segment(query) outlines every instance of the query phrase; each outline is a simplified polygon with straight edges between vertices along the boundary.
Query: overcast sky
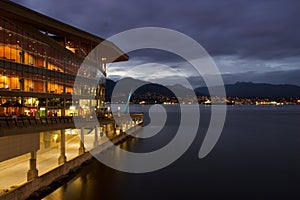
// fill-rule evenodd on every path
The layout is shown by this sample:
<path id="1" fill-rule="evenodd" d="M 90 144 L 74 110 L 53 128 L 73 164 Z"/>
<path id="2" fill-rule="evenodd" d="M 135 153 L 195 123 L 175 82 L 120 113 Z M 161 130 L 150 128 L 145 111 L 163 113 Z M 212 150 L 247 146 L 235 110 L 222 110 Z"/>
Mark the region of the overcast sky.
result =
<path id="1" fill-rule="evenodd" d="M 14 0 L 14 1 L 39 12 L 102 37 L 107 38 L 127 29 L 148 26 L 163 27 L 176 30 L 188 35 L 200 43 L 213 58 L 224 77 L 225 83 L 232 83 L 236 81 L 244 81 L 300 84 L 300 0 L 254 0 L 250 1 L 234 0 L 186 0 L 182 1 L 174 0 L 88 0 L 81 1 L 69 0 Z M 173 66 L 187 72 L 188 76 L 193 76 L 193 71 L 189 71 L 186 63 L 175 56 L 158 52 L 146 51 L 129 54 L 131 59 L 126 63 L 112 65 L 108 70 L 109 77 L 116 79 L 128 75 L 128 68 L 135 66 L 144 66 L 145 74 L 129 74 L 135 78 L 154 81 L 158 79 L 165 80 L 169 78 L 176 82 L 176 75 L 162 72 L 160 76 L 150 77 L 147 68 L 158 63 L 158 72 L 160 64 Z"/>

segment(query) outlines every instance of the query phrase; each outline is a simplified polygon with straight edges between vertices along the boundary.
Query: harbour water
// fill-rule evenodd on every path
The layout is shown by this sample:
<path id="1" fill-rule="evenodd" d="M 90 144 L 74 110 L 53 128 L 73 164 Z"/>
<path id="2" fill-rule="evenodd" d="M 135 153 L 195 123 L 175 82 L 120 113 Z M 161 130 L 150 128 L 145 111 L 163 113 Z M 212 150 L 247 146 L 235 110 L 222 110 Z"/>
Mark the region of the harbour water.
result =
<path id="1" fill-rule="evenodd" d="M 300 167 L 300 106 L 228 106 L 226 122 L 220 139 L 210 154 L 201 160 L 197 157 L 210 120 L 210 106 L 200 106 L 201 119 L 197 137 L 183 156 L 170 165 L 160 170 L 142 174 L 136 174 L 121 172 L 110 168 L 95 160 L 84 168 L 77 176 L 42 199 L 45 200 L 66 200 L 131 199 L 210 199 L 220 198 L 241 199 L 299 199 Z M 168 112 L 166 126 L 154 137 L 147 139 L 132 138 L 118 147 L 135 152 L 147 152 L 159 149 L 172 140 L 180 122 L 180 114 L 178 105 L 170 105 L 165 108 Z M 130 111 L 145 111 L 145 124 L 147 124 L 147 112 L 150 106 L 131 106 Z M 104 152 L 113 155 L 118 155 L 118 150 Z"/>

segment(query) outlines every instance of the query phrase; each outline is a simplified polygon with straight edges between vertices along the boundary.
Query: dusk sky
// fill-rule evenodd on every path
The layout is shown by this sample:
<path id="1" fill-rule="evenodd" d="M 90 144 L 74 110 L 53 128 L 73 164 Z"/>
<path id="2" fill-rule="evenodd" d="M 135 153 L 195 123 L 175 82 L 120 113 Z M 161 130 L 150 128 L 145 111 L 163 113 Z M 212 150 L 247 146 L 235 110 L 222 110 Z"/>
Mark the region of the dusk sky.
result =
<path id="1" fill-rule="evenodd" d="M 239 81 L 263 82 L 281 84 L 295 84 L 300 85 L 300 0 L 255 0 L 251 1 L 231 0 L 222 1 L 210 0 L 188 0 L 184 1 L 166 0 L 153 0 L 149 1 L 135 0 L 122 1 L 118 0 L 87 0 L 83 1 L 65 0 L 53 0 L 49 1 L 33 0 L 13 0 L 16 2 L 39 12 L 104 38 L 111 36 L 127 29 L 150 26 L 169 28 L 184 33 L 199 42 L 208 52 L 212 56 L 223 76 L 225 83 L 232 83 Z M 188 76 L 193 77 L 193 72 L 188 70 L 186 62 L 176 58 L 176 56 L 158 52 L 147 51 L 130 54 L 130 61 L 125 63 L 112 65 L 108 70 L 109 78 L 117 79 L 128 74 L 128 67 L 143 65 L 145 69 L 145 74 L 130 74 L 135 78 L 152 81 L 156 79 L 166 80 L 168 78 L 176 82 L 176 75 L 162 71 L 159 76 L 151 77 L 147 76 L 147 68 L 155 63 L 168 65 L 187 72 Z"/>

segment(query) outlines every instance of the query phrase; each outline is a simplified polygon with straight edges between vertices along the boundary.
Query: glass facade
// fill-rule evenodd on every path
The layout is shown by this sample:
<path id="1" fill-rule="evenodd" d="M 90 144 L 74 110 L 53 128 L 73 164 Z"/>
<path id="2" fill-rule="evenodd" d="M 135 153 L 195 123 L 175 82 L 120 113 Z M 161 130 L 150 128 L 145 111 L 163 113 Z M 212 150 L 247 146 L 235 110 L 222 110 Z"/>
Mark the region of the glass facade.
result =
<path id="1" fill-rule="evenodd" d="M 84 59 L 95 46 L 87 42 L 74 39 L 70 39 L 63 35 L 57 36 L 25 25 L 19 24 L 0 16 L 0 90 L 1 94 L 0 99 L 0 115 L 28 115 L 35 116 L 84 115 L 88 115 L 91 109 L 97 109 L 103 107 L 105 88 L 105 70 L 100 59 L 86 61 L 89 66 L 93 66 L 92 70 L 78 70 Z M 76 89 L 74 83 L 76 76 L 80 76 Z M 85 96 L 95 96 L 94 100 L 85 98 Z M 13 107 L 16 102 L 22 105 L 21 107 Z M 71 97 L 76 94 L 75 100 Z M 100 78 L 95 85 L 94 82 Z M 72 101 L 77 101 L 74 103 L 72 107 Z M 7 105 L 10 101 L 11 105 Z"/>

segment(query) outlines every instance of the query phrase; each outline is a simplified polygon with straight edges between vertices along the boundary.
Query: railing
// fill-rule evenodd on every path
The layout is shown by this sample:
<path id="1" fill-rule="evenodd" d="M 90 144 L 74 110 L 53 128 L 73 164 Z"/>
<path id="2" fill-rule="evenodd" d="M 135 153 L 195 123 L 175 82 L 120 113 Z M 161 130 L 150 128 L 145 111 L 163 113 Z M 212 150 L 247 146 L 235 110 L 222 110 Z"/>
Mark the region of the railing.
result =
<path id="1" fill-rule="evenodd" d="M 6 129 L 19 128 L 36 127 L 47 126 L 56 125 L 61 125 L 68 126 L 73 124 L 74 126 L 74 122 L 85 123 L 94 122 L 94 118 L 77 116 L 70 116 L 48 117 L 38 117 L 40 118 L 25 116 L 17 116 L 19 117 L 13 116 L 7 116 L 3 117 L 0 117 L 0 129 L 4 130 Z M 107 116 L 101 115 L 102 116 L 97 116 L 97 120 L 100 122 L 105 124 L 114 121 L 111 115 Z M 139 113 L 133 113 L 135 114 L 131 114 L 131 118 L 136 121 L 141 122 L 143 121 L 143 114 Z"/>
<path id="2" fill-rule="evenodd" d="M 0 117 L 0 127 L 3 128 L 20 127 L 24 127 L 42 125 L 46 125 L 62 123 L 73 123 L 73 118 L 71 117 L 65 116 L 67 117 L 42 117 L 38 118 L 32 117 Z"/>

